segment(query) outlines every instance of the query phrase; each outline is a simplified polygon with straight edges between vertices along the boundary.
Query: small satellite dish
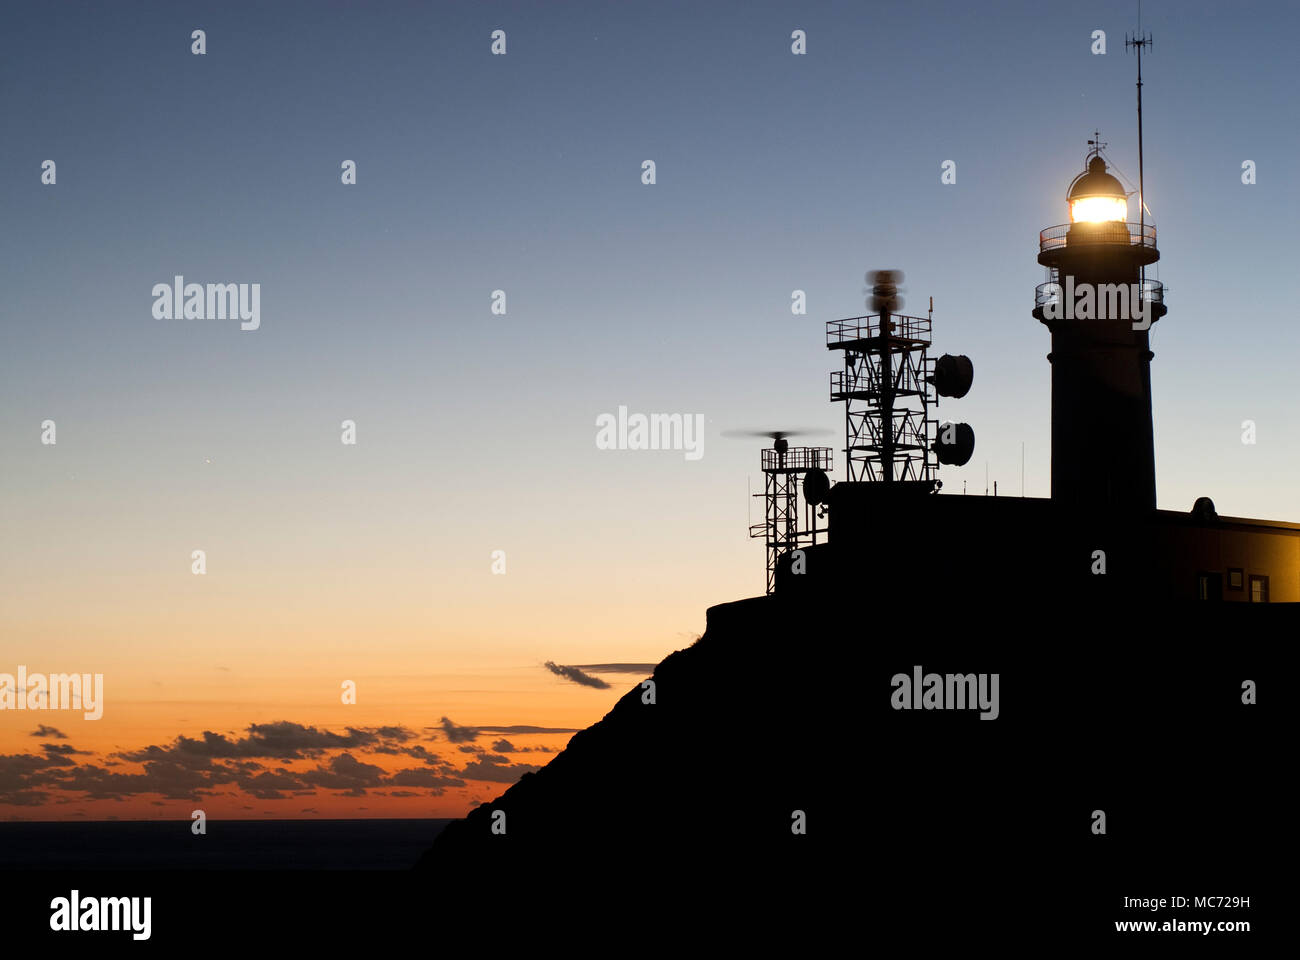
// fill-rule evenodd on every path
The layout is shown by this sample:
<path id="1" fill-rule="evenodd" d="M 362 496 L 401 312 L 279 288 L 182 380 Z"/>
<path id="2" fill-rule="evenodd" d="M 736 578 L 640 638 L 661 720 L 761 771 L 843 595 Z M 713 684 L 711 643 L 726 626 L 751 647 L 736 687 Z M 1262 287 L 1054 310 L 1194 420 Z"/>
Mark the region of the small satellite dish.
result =
<path id="1" fill-rule="evenodd" d="M 818 468 L 812 468 L 804 474 L 802 485 L 804 499 L 810 505 L 815 505 L 826 501 L 830 488 L 830 482 L 826 473 Z"/>
<path id="2" fill-rule="evenodd" d="M 969 462 L 973 454 L 975 440 L 973 428 L 967 423 L 946 423 L 938 425 L 937 438 L 933 448 L 940 463 L 945 465 L 962 466 Z"/>
<path id="3" fill-rule="evenodd" d="M 935 362 L 934 376 L 927 378 L 935 387 L 940 396 L 955 398 L 962 398 L 969 390 L 973 380 L 973 365 L 968 356 L 944 354 Z"/>

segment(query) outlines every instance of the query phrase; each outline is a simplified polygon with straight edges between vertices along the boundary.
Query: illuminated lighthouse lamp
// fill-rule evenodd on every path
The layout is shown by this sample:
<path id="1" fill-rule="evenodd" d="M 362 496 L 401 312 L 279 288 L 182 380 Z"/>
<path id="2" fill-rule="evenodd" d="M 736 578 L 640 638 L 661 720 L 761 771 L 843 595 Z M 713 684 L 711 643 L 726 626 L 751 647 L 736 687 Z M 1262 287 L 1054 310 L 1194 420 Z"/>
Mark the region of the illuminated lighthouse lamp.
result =
<path id="1" fill-rule="evenodd" d="M 1071 223 L 1102 223 L 1115 222 L 1124 223 L 1127 219 L 1127 195 L 1118 179 L 1106 172 L 1106 163 L 1100 156 L 1094 155 L 1088 163 L 1087 171 L 1079 176 L 1072 185 L 1068 195 Z"/>

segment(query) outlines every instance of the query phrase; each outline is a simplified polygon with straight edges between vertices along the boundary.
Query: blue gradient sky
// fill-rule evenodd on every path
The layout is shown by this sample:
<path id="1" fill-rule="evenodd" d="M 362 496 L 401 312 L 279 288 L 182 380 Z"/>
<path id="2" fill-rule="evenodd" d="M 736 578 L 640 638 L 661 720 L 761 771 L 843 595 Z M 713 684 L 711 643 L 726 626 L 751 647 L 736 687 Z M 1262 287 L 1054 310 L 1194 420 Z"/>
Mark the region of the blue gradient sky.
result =
<path id="1" fill-rule="evenodd" d="M 983 492 L 986 465 L 1003 493 L 1018 494 L 1022 441 L 1028 495 L 1049 493 L 1049 335 L 1031 316 L 1038 230 L 1067 220 L 1064 194 L 1097 127 L 1121 171 L 1137 179 L 1134 60 L 1122 49 L 1135 4 L 911 3 L 874 4 L 9 4 L 0 33 L 0 256 L 5 264 L 0 361 L 0 615 L 6 664 L 41 651 L 83 658 L 107 649 L 137 681 L 195 690 L 221 659 L 282 667 L 337 658 L 346 673 L 484 675 L 541 662 L 654 661 L 702 629 L 705 606 L 763 591 L 762 548 L 747 538 L 746 480 L 759 484 L 758 445 L 718 437 L 727 428 L 843 425 L 829 400 L 824 321 L 863 313 L 864 269 L 902 267 L 912 312 L 934 297 L 937 351 L 969 354 L 977 372 L 971 394 L 938 410 L 976 427 L 976 458 L 942 474 L 947 492 Z M 1300 521 L 1296 300 L 1292 288 L 1299 151 L 1294 3 L 1146 3 L 1143 23 L 1157 38 L 1145 75 L 1147 201 L 1157 222 L 1169 313 L 1152 332 L 1158 504 L 1179 511 L 1208 494 L 1224 514 Z M 177 274 L 196 282 L 261 282 L 262 329 L 243 333 L 235 321 L 153 320 L 151 287 Z M 705 454 L 597 451 L 595 419 L 618 409 L 705 415 Z M 583 689 L 562 721 L 584 726 L 613 702 Z M 188 553 L 208 549 L 210 579 L 196 588 Z M 58 447 L 39 445 L 42 419 L 58 421 Z M 491 550 L 507 550 L 509 574 L 489 575 Z M 358 422 L 358 446 L 339 444 L 341 420 Z M 808 316 L 790 315 L 791 290 L 807 290 Z M 491 57 L 489 34 L 506 29 L 509 54 Z M 1107 30 L 1109 54 L 1090 55 L 1092 30 Z M 341 161 L 357 161 L 358 185 L 339 184 Z M 790 55 L 794 28 L 808 31 L 808 55 Z M 207 55 L 189 53 L 193 28 L 207 30 Z M 44 159 L 58 162 L 57 186 L 39 184 Z M 489 313 L 495 288 L 507 291 L 508 315 Z M 1240 443 L 1242 420 L 1258 422 L 1258 444 Z M 1240 184 L 1244 159 L 1258 164 L 1258 184 Z M 657 162 L 657 185 L 639 182 L 644 159 Z M 941 162 L 952 159 L 958 183 L 941 185 Z M 541 671 L 533 698 L 561 682 Z"/>

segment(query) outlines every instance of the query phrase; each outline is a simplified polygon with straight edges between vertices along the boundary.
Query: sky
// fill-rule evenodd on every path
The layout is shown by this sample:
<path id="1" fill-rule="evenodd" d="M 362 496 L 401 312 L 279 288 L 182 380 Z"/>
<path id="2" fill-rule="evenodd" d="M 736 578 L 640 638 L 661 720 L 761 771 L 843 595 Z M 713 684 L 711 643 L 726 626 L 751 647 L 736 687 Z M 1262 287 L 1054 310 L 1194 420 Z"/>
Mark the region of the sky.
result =
<path id="1" fill-rule="evenodd" d="M 824 322 L 864 314 L 865 270 L 900 267 L 911 312 L 934 306 L 935 350 L 971 356 L 975 386 L 937 414 L 973 424 L 977 451 L 967 467 L 942 469 L 946 493 L 1021 493 L 1050 492 L 1049 334 L 1032 316 L 1038 231 L 1068 219 L 1064 195 L 1097 128 L 1120 172 L 1137 180 L 1133 4 L 923 3 L 570 3 L 6 4 L 0 34 L 0 260 L 0 671 L 103 673 L 104 713 L 0 711 L 0 817 L 47 819 L 362 816 L 459 816 L 541 763 L 704 627 L 706 607 L 764 591 L 763 546 L 748 537 L 761 443 L 722 436 L 739 429 L 842 428 L 842 410 L 829 402 Z M 1224 515 L 1300 521 L 1295 301 L 1289 288 L 1300 134 L 1293 3 L 1146 3 L 1141 24 L 1156 40 L 1144 64 L 1145 177 L 1169 311 L 1152 332 L 1158 506 L 1181 511 L 1206 494 Z M 260 283 L 260 327 L 220 318 L 158 318 L 152 289 L 182 274 L 188 283 Z M 619 409 L 702 418 L 702 451 L 600 449 L 596 420 Z M 792 31 L 806 32 L 806 54 L 792 54 Z"/>

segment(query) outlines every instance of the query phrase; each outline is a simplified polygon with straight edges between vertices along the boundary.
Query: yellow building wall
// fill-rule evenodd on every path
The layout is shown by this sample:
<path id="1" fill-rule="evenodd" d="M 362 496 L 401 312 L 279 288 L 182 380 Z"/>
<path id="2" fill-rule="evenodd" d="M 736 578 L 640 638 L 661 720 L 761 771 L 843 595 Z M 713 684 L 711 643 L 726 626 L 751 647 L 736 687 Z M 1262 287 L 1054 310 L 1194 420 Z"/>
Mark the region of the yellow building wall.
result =
<path id="1" fill-rule="evenodd" d="M 1300 525 L 1248 523 L 1221 517 L 1219 523 L 1203 527 L 1162 523 L 1153 528 L 1152 556 L 1153 570 L 1165 572 L 1163 587 L 1168 597 L 1195 597 L 1197 577 L 1200 572 L 1217 573 L 1223 577 L 1223 601 L 1246 602 L 1250 599 L 1250 575 L 1268 576 L 1269 602 L 1300 602 Z M 1232 567 L 1242 569 L 1242 588 L 1235 590 L 1229 587 L 1229 571 Z"/>

